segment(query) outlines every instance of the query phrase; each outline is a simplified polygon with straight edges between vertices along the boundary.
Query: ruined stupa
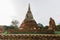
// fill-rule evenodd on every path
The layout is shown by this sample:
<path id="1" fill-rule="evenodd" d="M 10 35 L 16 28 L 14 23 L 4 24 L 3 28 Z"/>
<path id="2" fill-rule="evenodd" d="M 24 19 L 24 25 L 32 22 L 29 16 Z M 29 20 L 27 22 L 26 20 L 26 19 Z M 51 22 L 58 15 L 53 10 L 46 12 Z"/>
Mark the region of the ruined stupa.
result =
<path id="1" fill-rule="evenodd" d="M 53 18 L 50 18 L 48 30 L 54 30 L 55 31 L 56 30 L 56 26 L 55 22 Z"/>
<path id="2" fill-rule="evenodd" d="M 27 32 L 33 32 L 34 30 L 34 32 L 38 30 L 39 29 L 40 29 L 37 24 L 33 17 L 30 7 L 30 3 L 28 9 L 26 16 L 19 29 L 20 29 L 20 31 L 24 32 L 22 31 Z"/>

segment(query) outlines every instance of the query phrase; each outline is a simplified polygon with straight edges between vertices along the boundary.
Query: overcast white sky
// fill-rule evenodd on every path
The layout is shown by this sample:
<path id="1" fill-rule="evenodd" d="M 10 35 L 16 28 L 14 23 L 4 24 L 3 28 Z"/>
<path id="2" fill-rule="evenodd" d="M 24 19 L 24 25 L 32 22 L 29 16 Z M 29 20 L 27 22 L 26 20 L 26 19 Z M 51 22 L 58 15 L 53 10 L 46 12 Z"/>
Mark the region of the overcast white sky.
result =
<path id="1" fill-rule="evenodd" d="M 55 20 L 56 24 L 59 24 L 60 22 L 60 0 L 0 0 L 0 25 L 10 25 L 12 20 L 15 19 L 17 19 L 20 23 L 21 24 L 25 17 L 27 11 L 28 5 L 30 2 L 32 13 L 33 15 L 35 20 L 36 20 L 37 23 L 42 23 L 44 25 L 48 25 L 49 21 L 50 16 L 51 17 Z"/>

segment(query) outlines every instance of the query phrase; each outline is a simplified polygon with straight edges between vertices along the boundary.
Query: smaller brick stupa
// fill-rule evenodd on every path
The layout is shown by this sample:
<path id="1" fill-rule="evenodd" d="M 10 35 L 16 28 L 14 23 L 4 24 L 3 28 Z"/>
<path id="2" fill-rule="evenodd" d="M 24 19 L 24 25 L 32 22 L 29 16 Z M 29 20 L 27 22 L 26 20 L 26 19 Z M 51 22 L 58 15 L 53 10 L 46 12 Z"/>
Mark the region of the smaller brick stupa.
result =
<path id="1" fill-rule="evenodd" d="M 55 31 L 57 27 L 56 26 L 54 19 L 50 18 L 48 30 L 54 30 Z"/>
<path id="2" fill-rule="evenodd" d="M 30 7 L 30 3 L 28 9 L 26 16 L 19 29 L 21 32 L 35 32 L 39 30 L 37 29 L 40 29 L 37 24 L 33 17 Z"/>

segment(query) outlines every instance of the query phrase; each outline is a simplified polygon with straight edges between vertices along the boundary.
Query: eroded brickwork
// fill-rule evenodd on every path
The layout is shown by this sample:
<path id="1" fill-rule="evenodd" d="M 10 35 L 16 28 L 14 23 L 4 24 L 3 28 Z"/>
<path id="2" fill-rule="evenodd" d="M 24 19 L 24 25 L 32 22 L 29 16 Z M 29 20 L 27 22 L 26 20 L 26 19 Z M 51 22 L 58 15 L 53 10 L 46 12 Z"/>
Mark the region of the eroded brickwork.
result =
<path id="1" fill-rule="evenodd" d="M 60 40 L 60 35 L 58 34 L 59 35 L 51 34 L 9 34 L 5 35 L 0 35 L 0 40 Z"/>

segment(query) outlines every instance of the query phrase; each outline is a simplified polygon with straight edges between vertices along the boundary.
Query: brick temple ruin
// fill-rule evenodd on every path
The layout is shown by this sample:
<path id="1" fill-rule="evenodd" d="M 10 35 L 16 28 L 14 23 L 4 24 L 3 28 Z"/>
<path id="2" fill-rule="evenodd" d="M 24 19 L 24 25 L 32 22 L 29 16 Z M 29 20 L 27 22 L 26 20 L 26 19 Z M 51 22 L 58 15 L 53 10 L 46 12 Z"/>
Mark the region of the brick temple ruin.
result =
<path id="1" fill-rule="evenodd" d="M 13 32 L 17 31 L 18 32 L 22 33 L 23 34 L 9 34 L 3 35 L 5 34 L 0 34 L 0 40 L 60 40 L 60 34 L 54 34 L 54 32 L 56 29 L 57 28 L 55 22 L 53 18 L 50 18 L 48 29 L 42 29 L 44 30 L 40 29 L 40 28 L 37 24 L 33 17 L 30 7 L 30 3 L 28 9 L 28 10 L 25 18 L 18 30 L 12 31 Z M 45 33 L 43 32 L 47 32 L 47 34 L 40 34 L 40 32 Z M 26 33 L 24 35 L 23 31 L 24 32 Z M 11 29 L 10 32 L 11 33 Z M 13 29 L 12 28 L 12 30 L 13 30 Z M 29 34 L 30 33 L 32 34 Z M 34 34 L 35 33 L 37 34 Z M 48 33 L 49 33 L 49 34 L 48 35 Z"/>
<path id="2" fill-rule="evenodd" d="M 28 9 L 28 10 L 25 18 L 21 25 L 20 24 L 19 30 L 20 32 L 24 32 L 29 33 L 29 32 L 34 33 L 41 33 L 39 32 L 43 33 L 46 32 L 47 34 L 47 32 L 52 34 L 52 32 L 53 34 L 56 29 L 56 25 L 55 22 L 53 18 L 50 18 L 48 29 L 41 29 L 38 25 L 33 17 L 30 6 L 30 3 Z"/>
<path id="3" fill-rule="evenodd" d="M 33 17 L 30 7 L 30 3 L 28 9 L 26 16 L 19 29 L 23 32 L 36 32 L 40 29 L 37 24 Z"/>

